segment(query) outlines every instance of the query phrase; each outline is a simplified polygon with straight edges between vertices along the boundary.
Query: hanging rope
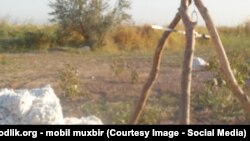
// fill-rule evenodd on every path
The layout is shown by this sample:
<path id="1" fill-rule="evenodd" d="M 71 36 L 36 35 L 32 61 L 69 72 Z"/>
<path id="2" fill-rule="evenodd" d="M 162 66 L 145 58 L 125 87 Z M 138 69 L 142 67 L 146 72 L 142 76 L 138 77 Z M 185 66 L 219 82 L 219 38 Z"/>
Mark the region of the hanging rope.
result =
<path id="1" fill-rule="evenodd" d="M 198 11 L 197 13 L 196 9 L 194 9 L 191 14 L 191 18 L 192 22 L 198 23 Z"/>
<path id="2" fill-rule="evenodd" d="M 198 17 L 199 19 L 198 12 L 196 9 L 196 7 L 194 3 L 192 2 L 191 6 L 192 6 L 193 11 L 191 13 L 191 21 L 197 23 L 198 23 Z"/>

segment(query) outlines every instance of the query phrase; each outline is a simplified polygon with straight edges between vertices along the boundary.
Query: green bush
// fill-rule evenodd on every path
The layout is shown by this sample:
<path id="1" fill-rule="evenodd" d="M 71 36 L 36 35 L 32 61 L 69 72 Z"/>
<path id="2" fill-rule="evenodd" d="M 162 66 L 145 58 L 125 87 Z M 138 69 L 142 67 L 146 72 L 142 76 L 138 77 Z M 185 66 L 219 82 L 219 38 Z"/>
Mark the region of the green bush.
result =
<path id="1" fill-rule="evenodd" d="M 47 49 L 54 46 L 56 42 L 56 32 L 57 26 L 53 25 L 44 25 L 38 26 L 40 25 L 26 24 L 12 24 L 7 21 L 3 20 L 1 21 L 0 22 L 0 43 L 1 51 L 15 51 L 28 50 Z"/>
<path id="2" fill-rule="evenodd" d="M 72 98 L 77 96 L 79 93 L 79 81 L 80 83 L 78 76 L 78 70 L 70 65 L 68 63 L 63 69 L 59 71 L 59 75 L 60 83 L 59 85 L 60 87 L 63 92 L 64 96 Z"/>
<path id="3" fill-rule="evenodd" d="M 54 43 L 53 39 L 54 37 L 47 33 L 41 30 L 38 30 L 34 32 L 26 32 L 24 33 L 24 37 L 23 41 L 24 39 L 23 45 L 28 48 L 41 49 L 46 49 L 52 46 Z"/>
<path id="4" fill-rule="evenodd" d="M 246 122 L 246 115 L 241 105 L 236 99 L 228 88 L 224 86 L 216 86 L 210 83 L 209 83 L 206 90 L 202 93 L 194 93 L 192 97 L 193 120 L 199 123 L 227 124 L 240 123 L 244 123 L 245 120 Z"/>

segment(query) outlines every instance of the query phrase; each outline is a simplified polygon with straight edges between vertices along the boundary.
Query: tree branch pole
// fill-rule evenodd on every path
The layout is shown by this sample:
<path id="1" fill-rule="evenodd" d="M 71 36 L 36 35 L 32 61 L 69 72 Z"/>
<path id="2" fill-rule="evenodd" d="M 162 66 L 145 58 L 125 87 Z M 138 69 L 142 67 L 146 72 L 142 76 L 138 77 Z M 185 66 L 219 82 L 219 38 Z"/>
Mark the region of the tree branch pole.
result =
<path id="1" fill-rule="evenodd" d="M 136 124 L 145 106 L 151 90 L 157 78 L 159 73 L 161 60 L 164 46 L 166 40 L 169 36 L 171 32 L 172 31 L 165 31 L 160 38 L 154 55 L 152 68 L 149 76 L 147 81 L 143 87 L 142 92 L 141 90 L 141 95 L 138 102 L 135 110 L 130 119 L 129 124 Z M 179 14 L 177 13 L 175 16 L 175 17 L 169 26 L 169 28 L 174 29 L 179 22 L 181 18 Z"/>
<path id="2" fill-rule="evenodd" d="M 205 21 L 207 28 L 211 36 L 212 41 L 215 46 L 218 58 L 220 62 L 222 72 L 225 76 L 226 80 L 228 83 L 230 88 L 233 93 L 238 99 L 244 108 L 249 114 L 250 112 L 250 100 L 249 98 L 239 86 L 234 76 L 227 56 L 223 45 L 218 32 L 209 13 L 207 8 L 204 5 L 202 1 L 203 0 L 194 0 L 195 2 L 195 4 L 202 16 Z"/>
<path id="3" fill-rule="evenodd" d="M 195 45 L 195 33 L 194 29 L 197 23 L 193 22 L 192 21 L 188 13 L 188 4 L 187 0 L 182 0 L 181 5 L 180 9 L 179 7 L 179 12 L 185 27 L 186 35 L 186 46 L 184 54 L 183 66 L 181 84 L 181 90 L 180 109 L 180 124 L 190 124 L 190 120 L 191 94 L 192 74 L 192 69 L 194 53 Z"/>

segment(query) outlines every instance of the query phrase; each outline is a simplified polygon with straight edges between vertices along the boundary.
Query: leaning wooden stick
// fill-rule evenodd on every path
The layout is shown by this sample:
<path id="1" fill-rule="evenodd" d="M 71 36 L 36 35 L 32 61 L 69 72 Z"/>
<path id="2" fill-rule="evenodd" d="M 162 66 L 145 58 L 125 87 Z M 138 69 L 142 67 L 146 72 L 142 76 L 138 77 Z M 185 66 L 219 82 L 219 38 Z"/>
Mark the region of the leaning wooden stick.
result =
<path id="1" fill-rule="evenodd" d="M 129 122 L 129 124 L 136 124 L 146 104 L 146 102 L 149 96 L 150 91 L 152 88 L 158 75 L 160 68 L 161 59 L 165 42 L 167 38 L 168 38 L 171 32 L 172 31 L 165 31 L 161 37 L 158 43 L 153 60 L 153 63 L 151 71 L 147 81 L 144 86 L 142 90 L 141 95 L 139 99 L 138 103 L 134 112 Z M 177 13 L 175 17 L 169 26 L 169 28 L 174 29 L 181 19 L 179 14 Z"/>
<path id="2" fill-rule="evenodd" d="M 218 32 L 209 13 L 207 9 L 204 5 L 202 1 L 203 0 L 194 0 L 197 7 L 202 16 L 205 21 L 207 28 L 211 36 L 212 42 L 214 43 L 218 58 L 220 62 L 222 72 L 225 76 L 226 80 L 228 83 L 233 93 L 238 99 L 244 108 L 249 114 L 250 112 L 250 100 L 249 98 L 239 86 L 234 76 L 227 56 L 221 40 L 219 36 Z"/>
<path id="3" fill-rule="evenodd" d="M 180 10 L 179 8 L 179 12 L 180 14 L 185 27 L 186 37 L 186 47 L 184 55 L 183 66 L 181 84 L 181 90 L 180 109 L 180 124 L 190 124 L 190 113 L 191 101 L 190 103 L 191 97 L 191 92 L 192 72 L 192 67 L 194 54 L 195 42 L 195 32 L 194 30 L 195 26 L 197 23 L 191 21 L 191 19 L 189 15 L 188 14 L 188 4 L 187 0 L 182 0 Z"/>

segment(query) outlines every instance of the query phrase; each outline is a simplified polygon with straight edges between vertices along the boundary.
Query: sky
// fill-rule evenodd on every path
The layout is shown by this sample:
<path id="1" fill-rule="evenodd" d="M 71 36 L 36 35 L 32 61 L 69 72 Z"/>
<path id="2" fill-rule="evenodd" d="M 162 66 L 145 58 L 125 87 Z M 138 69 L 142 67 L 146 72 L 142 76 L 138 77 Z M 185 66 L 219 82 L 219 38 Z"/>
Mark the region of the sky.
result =
<path id="1" fill-rule="evenodd" d="M 54 1 L 52 0 L 0 0 L 0 18 L 6 18 L 13 22 L 22 23 L 47 23 L 51 17 L 47 14 L 52 11 L 48 5 L 49 1 Z M 152 24 L 165 25 L 169 23 L 174 16 L 177 11 L 179 6 L 180 0 L 132 0 L 132 7 L 130 11 L 129 11 L 133 18 L 133 21 L 137 24 L 146 24 L 144 23 Z M 232 26 L 244 23 L 247 19 L 250 20 L 250 0 L 203 0 L 205 4 L 208 8 L 212 17 L 213 17 L 215 24 L 221 26 Z M 205 24 L 199 15 L 198 21 L 200 25 Z M 196 10 L 194 6 L 191 6 L 190 11 Z"/>

